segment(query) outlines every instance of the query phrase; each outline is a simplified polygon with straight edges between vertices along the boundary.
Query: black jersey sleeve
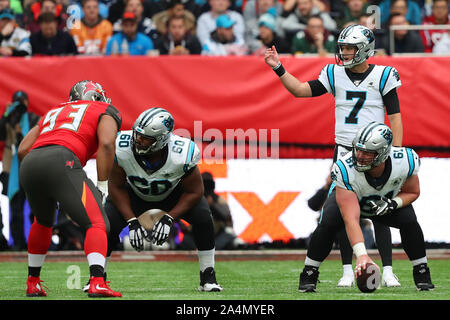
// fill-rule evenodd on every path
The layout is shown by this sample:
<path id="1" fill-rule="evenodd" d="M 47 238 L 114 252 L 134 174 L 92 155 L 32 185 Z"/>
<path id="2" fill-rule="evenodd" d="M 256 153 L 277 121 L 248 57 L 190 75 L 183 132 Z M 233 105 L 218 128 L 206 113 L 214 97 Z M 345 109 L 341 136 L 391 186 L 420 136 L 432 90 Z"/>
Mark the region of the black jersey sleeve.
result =
<path id="1" fill-rule="evenodd" d="M 307 82 L 309 83 L 311 89 L 312 95 L 312 97 L 314 97 L 322 95 L 328 92 L 327 91 L 327 90 L 322 83 L 318 80 L 312 80 Z"/>
<path id="2" fill-rule="evenodd" d="M 386 111 L 388 115 L 394 114 L 400 112 L 399 101 L 396 88 L 393 88 L 393 89 L 383 96 L 383 102 L 386 108 Z"/>
<path id="3" fill-rule="evenodd" d="M 118 131 L 120 131 L 122 122 L 122 117 L 120 111 L 112 105 L 110 104 L 102 115 L 106 114 L 112 117 L 116 122 L 118 126 Z"/>

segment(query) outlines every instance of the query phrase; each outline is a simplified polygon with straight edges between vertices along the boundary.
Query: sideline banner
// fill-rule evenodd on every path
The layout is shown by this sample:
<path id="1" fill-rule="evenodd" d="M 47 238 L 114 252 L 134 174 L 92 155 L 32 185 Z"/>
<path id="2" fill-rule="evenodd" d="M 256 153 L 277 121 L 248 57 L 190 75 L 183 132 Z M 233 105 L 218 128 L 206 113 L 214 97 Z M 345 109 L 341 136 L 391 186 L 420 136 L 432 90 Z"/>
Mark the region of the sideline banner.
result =
<path id="1" fill-rule="evenodd" d="M 4 111 L 5 105 L 16 90 L 24 90 L 28 93 L 31 103 L 30 109 L 41 115 L 55 105 L 68 99 L 69 90 L 73 84 L 82 79 L 92 79 L 102 84 L 115 105 L 123 114 L 123 130 L 129 129 L 137 116 L 148 107 L 159 106 L 166 108 L 175 116 L 175 128 L 185 128 L 192 137 L 203 138 L 208 129 L 218 130 L 225 139 L 227 129 L 279 130 L 279 142 L 303 145 L 332 145 L 334 133 L 334 100 L 330 93 L 316 98 L 298 99 L 289 94 L 277 77 L 264 62 L 262 57 L 208 57 L 194 56 L 178 57 L 44 57 L 0 59 L 0 113 Z M 403 86 L 398 90 L 404 126 L 404 146 L 450 147 L 450 77 L 450 57 L 375 57 L 370 59 L 370 63 L 394 66 L 399 72 Z M 333 58 L 298 57 L 281 57 L 282 61 L 287 70 L 302 81 L 316 79 L 324 65 L 335 62 Z M 201 121 L 202 132 L 194 132 L 195 121 Z"/>

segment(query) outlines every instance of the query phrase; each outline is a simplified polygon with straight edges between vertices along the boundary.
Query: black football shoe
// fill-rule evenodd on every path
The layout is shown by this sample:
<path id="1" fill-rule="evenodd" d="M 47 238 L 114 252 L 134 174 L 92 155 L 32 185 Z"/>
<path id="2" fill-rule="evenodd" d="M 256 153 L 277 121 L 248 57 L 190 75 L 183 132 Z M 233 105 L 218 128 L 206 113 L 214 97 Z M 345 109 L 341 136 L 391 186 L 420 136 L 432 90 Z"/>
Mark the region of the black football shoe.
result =
<path id="1" fill-rule="evenodd" d="M 220 292 L 224 289 L 217 283 L 214 269 L 211 267 L 207 267 L 202 273 L 200 270 L 200 286 L 198 287 L 198 291 L 203 292 Z"/>
<path id="2" fill-rule="evenodd" d="M 430 271 L 426 263 L 424 263 L 413 267 L 413 273 L 414 281 L 418 291 L 426 291 L 433 290 L 435 286 L 433 284 L 431 281 Z"/>
<path id="3" fill-rule="evenodd" d="M 319 272 L 317 267 L 309 266 L 305 266 L 300 276 L 299 288 L 299 292 L 316 292 L 316 287 L 318 280 Z"/>

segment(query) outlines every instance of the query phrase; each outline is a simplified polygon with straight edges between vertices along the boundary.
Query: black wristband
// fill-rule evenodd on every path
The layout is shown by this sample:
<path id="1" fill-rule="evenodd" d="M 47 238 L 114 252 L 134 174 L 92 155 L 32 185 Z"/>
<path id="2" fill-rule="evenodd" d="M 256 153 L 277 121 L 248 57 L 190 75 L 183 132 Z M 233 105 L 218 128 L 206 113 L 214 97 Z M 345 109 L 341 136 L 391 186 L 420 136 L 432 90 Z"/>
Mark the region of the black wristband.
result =
<path id="1" fill-rule="evenodd" d="M 286 71 L 281 63 L 282 62 L 278 63 L 278 65 L 273 68 L 274 72 L 280 77 L 284 75 Z"/>

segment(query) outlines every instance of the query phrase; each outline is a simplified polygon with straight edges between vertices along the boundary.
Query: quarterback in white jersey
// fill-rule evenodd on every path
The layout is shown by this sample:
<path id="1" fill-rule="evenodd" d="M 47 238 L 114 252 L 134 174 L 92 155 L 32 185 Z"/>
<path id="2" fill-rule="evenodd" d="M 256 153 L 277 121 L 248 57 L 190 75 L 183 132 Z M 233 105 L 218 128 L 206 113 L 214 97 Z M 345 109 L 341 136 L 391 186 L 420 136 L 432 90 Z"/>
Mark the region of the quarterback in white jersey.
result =
<path id="1" fill-rule="evenodd" d="M 393 145 L 402 146 L 403 129 L 397 92 L 397 88 L 401 87 L 401 81 L 397 71 L 394 67 L 368 64 L 367 59 L 374 55 L 375 37 L 371 30 L 361 25 L 351 25 L 342 30 L 337 41 L 336 64 L 329 64 L 324 67 L 317 79 L 306 82 L 302 82 L 285 70 L 280 61 L 275 47 L 266 49 L 265 61 L 276 73 L 287 90 L 296 97 L 315 97 L 328 93 L 333 94 L 335 101 L 335 149 L 333 162 L 347 154 L 351 148 L 352 140 L 359 128 L 373 121 L 384 122 L 385 110 L 393 131 Z M 377 246 L 383 261 L 383 285 L 390 286 L 401 286 L 392 271 L 392 245 L 390 229 L 375 222 L 374 226 Z M 349 287 L 354 285 L 354 277 L 352 271 L 352 252 L 344 231 L 338 238 L 343 264 L 343 276 L 338 283 L 338 287 Z M 308 201 L 308 206 L 315 211 L 319 211 L 326 200 L 331 183 L 330 174 L 325 184 Z"/>
<path id="2" fill-rule="evenodd" d="M 372 121 L 384 122 L 385 108 L 394 134 L 394 146 L 401 146 L 403 131 L 397 93 L 396 89 L 402 85 L 398 71 L 394 67 L 368 64 L 367 59 L 374 55 L 375 37 L 371 30 L 361 25 L 351 25 L 342 30 L 337 41 L 336 64 L 328 64 L 322 70 L 318 79 L 306 82 L 302 82 L 285 70 L 280 61 L 275 47 L 266 49 L 265 61 L 275 72 L 279 76 L 282 83 L 289 92 L 296 97 L 313 97 L 328 93 L 333 94 L 335 101 L 335 141 L 337 145 L 350 149 L 352 140 L 358 129 Z M 339 152 L 338 157 L 344 154 Z"/>
<path id="3" fill-rule="evenodd" d="M 205 198 L 202 178 L 197 164 L 201 157 L 199 150 L 193 141 L 173 134 L 174 120 L 172 116 L 167 110 L 160 108 L 152 108 L 145 111 L 136 119 L 132 130 L 119 132 L 116 141 L 116 158 L 108 184 L 109 194 L 105 203 L 105 209 L 110 225 L 107 257 L 110 257 L 112 251 L 119 242 L 122 229 L 128 226 L 130 243 L 138 252 L 144 249 L 144 240 L 150 241 L 159 246 L 168 240 L 174 221 L 181 218 L 191 224 L 195 244 L 197 248 L 200 266 L 200 282 L 199 291 L 222 291 L 222 287 L 217 283 L 214 268 L 215 247 L 214 228 L 209 206 Z M 139 217 L 153 208 L 164 211 L 151 230 L 146 230 L 140 223 Z"/>
<path id="4" fill-rule="evenodd" d="M 392 132 L 389 127 L 381 123 L 373 122 L 360 129 L 353 141 L 352 152 L 336 162 L 333 168 L 332 175 L 336 187 L 325 202 L 319 223 L 311 238 L 303 271 L 300 276 L 299 291 L 304 292 L 315 291 L 317 282 L 319 267 L 328 255 L 332 248 L 335 236 L 340 230 L 345 229 L 356 257 L 356 264 L 355 275 L 359 276 L 368 263 L 373 263 L 366 251 L 363 234 L 360 225 L 360 218 L 363 216 L 388 226 L 400 229 L 403 247 L 412 264 L 414 281 L 418 290 L 430 290 L 434 288 L 427 263 L 423 232 L 417 220 L 412 204 L 420 195 L 420 188 L 419 179 L 417 175 L 420 165 L 419 157 L 412 149 L 392 147 Z"/>
<path id="5" fill-rule="evenodd" d="M 401 81 L 396 69 L 392 67 L 371 64 L 363 74 L 362 78 L 356 79 L 352 73 L 347 68 L 328 63 L 322 70 L 318 79 L 328 92 L 334 95 L 335 101 L 335 144 L 347 147 L 351 147 L 351 142 L 360 127 L 374 121 L 383 123 L 385 116 L 385 104 L 383 97 L 392 90 L 401 86 Z M 391 106 L 387 105 L 387 111 L 388 115 L 394 114 L 399 109 L 390 110 Z"/>

